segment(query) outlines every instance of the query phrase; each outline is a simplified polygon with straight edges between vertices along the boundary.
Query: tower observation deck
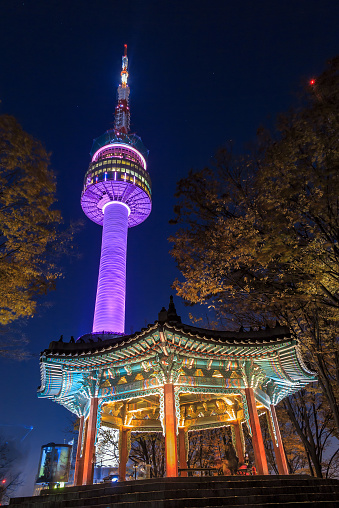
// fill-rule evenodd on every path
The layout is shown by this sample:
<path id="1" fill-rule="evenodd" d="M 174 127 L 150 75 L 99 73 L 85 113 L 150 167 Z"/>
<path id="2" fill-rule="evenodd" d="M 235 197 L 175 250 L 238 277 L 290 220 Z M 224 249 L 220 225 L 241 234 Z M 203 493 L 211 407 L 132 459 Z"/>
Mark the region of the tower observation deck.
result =
<path id="1" fill-rule="evenodd" d="M 151 182 L 147 169 L 147 151 L 137 134 L 130 133 L 130 117 L 129 98 L 127 45 L 125 45 L 122 60 L 121 82 L 118 86 L 114 128 L 94 140 L 91 152 L 91 161 L 84 180 L 84 185 L 81 197 L 81 205 L 84 212 L 92 221 L 103 226 L 99 273 L 92 333 L 124 334 L 125 318 L 126 272 L 127 238 L 128 228 L 142 223 L 151 213 Z"/>

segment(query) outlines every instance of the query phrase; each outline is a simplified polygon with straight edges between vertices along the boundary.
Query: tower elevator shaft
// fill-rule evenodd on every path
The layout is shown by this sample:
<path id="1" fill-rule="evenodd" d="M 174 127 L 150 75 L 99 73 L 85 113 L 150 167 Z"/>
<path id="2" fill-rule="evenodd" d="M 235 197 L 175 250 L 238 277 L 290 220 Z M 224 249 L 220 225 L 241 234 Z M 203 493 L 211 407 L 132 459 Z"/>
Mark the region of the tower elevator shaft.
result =
<path id="1" fill-rule="evenodd" d="M 100 263 L 95 308 L 93 326 L 93 333 L 112 332 L 119 334 L 124 334 L 125 320 L 126 271 L 127 240 L 129 208 L 125 203 L 117 201 L 111 201 L 105 205 L 103 211 L 104 215 Z"/>

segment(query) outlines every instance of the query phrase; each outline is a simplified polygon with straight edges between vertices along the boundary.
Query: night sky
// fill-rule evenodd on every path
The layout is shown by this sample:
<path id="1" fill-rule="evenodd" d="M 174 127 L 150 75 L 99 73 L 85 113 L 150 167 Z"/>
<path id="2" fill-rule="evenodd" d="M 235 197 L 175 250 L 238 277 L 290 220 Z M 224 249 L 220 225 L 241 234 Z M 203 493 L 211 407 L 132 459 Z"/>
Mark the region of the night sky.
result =
<path id="1" fill-rule="evenodd" d="M 177 180 L 187 175 L 190 168 L 198 169 L 209 163 L 217 148 L 232 139 L 237 151 L 253 138 L 259 125 L 273 125 L 277 114 L 295 104 L 302 85 L 324 69 L 326 60 L 339 53 L 338 19 L 339 7 L 337 0 L 234 1 L 230 0 L 133 1 L 101 0 L 0 0 L 0 112 L 14 115 L 28 132 L 42 141 L 52 156 L 52 166 L 58 177 L 58 205 L 67 223 L 83 219 L 84 225 L 73 241 L 80 258 L 64 259 L 65 278 L 58 282 L 57 289 L 42 300 L 37 313 L 17 334 L 24 333 L 29 342 L 25 348 L 31 354 L 27 361 L 0 360 L 1 391 L 0 400 L 0 433 L 10 431 L 20 438 L 25 434 L 24 424 L 35 428 L 24 441 L 26 458 L 24 483 L 18 494 L 31 495 L 41 445 L 51 441 L 63 442 L 69 412 L 48 400 L 37 400 L 36 389 L 40 383 L 38 354 L 62 334 L 65 341 L 91 331 L 100 253 L 101 227 L 89 221 L 80 208 L 80 197 L 84 175 L 90 162 L 89 153 L 93 139 L 112 127 L 124 43 L 128 43 L 131 129 L 139 135 L 150 152 L 148 169 L 152 180 L 153 210 L 146 222 L 128 231 L 126 334 L 134 332 L 155 320 L 162 306 L 167 306 L 174 278 L 179 275 L 169 253 L 168 237 L 175 231 L 168 223 L 173 214 L 174 194 Z M 176 306 L 184 321 L 188 322 L 188 309 L 176 298 Z"/>

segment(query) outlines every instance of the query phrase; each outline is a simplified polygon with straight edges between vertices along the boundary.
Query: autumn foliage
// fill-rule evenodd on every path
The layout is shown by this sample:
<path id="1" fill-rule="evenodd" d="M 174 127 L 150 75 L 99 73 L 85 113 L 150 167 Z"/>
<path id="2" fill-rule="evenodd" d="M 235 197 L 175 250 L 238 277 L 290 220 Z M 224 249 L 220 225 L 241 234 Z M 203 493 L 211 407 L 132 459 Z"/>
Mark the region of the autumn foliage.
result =
<path id="1" fill-rule="evenodd" d="M 339 56 L 329 62 L 327 68 L 311 85 L 307 86 L 299 108 L 280 117 L 274 135 L 259 128 L 257 149 L 234 156 L 230 147 L 219 150 L 214 166 L 192 172 L 178 183 L 174 223 L 179 225 L 176 234 L 170 239 L 173 245 L 171 252 L 183 277 L 173 282 L 178 294 L 189 304 L 205 304 L 214 309 L 221 325 L 230 327 L 263 325 L 275 321 L 288 325 L 300 344 L 309 369 L 317 371 L 321 392 L 333 416 L 332 421 L 338 437 L 339 424 L 339 223 Z"/>
<path id="2" fill-rule="evenodd" d="M 58 229 L 61 222 L 61 213 L 54 208 L 56 187 L 55 177 L 49 166 L 49 155 L 40 142 L 26 133 L 12 116 L 2 115 L 0 119 L 0 324 L 7 324 L 19 318 L 30 316 L 35 312 L 37 296 L 53 288 L 60 272 L 54 262 L 56 252 L 61 248 L 63 242 Z"/>

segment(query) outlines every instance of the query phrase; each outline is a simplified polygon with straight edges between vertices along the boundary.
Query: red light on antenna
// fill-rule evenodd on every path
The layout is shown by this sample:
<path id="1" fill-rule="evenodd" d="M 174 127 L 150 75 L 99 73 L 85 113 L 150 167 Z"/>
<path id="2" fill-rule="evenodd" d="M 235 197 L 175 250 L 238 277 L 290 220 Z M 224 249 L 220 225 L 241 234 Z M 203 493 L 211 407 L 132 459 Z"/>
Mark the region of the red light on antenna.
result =
<path id="1" fill-rule="evenodd" d="M 312 87 L 315 83 L 315 79 L 311 79 L 309 83 Z"/>
<path id="2" fill-rule="evenodd" d="M 6 479 L 3 479 L 2 482 L 2 484 L 5 484 L 6 483 Z"/>

